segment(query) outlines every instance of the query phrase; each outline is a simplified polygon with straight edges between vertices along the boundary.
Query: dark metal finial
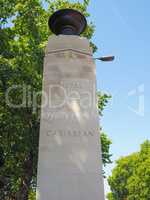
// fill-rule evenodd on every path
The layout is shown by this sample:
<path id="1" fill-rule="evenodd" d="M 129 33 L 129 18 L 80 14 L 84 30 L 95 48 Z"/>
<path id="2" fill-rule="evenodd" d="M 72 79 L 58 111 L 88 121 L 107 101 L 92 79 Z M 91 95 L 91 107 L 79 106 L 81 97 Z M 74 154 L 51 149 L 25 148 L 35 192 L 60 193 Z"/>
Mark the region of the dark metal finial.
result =
<path id="1" fill-rule="evenodd" d="M 78 11 L 71 9 L 62 9 L 57 11 L 50 17 L 48 22 L 49 26 L 49 27 L 54 34 L 59 35 L 61 34 L 66 35 L 79 35 L 84 32 L 85 28 L 86 30 L 87 23 L 86 18 Z"/>

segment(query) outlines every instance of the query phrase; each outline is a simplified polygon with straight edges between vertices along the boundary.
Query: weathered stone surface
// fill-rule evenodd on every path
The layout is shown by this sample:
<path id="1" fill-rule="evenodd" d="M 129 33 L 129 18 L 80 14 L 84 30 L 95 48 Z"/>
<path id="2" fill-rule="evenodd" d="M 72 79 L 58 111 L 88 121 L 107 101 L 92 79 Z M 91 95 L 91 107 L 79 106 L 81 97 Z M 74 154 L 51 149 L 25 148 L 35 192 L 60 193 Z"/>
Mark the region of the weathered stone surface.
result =
<path id="1" fill-rule="evenodd" d="M 48 46 L 47 46 L 44 66 L 43 91 L 41 121 L 39 151 L 38 177 L 37 200 L 104 200 L 104 196 L 102 174 L 102 164 L 100 158 L 99 131 L 99 123 L 96 105 L 96 73 L 95 64 L 92 58 L 92 51 L 87 40 L 87 39 L 76 36 L 54 36 L 49 38 Z"/>

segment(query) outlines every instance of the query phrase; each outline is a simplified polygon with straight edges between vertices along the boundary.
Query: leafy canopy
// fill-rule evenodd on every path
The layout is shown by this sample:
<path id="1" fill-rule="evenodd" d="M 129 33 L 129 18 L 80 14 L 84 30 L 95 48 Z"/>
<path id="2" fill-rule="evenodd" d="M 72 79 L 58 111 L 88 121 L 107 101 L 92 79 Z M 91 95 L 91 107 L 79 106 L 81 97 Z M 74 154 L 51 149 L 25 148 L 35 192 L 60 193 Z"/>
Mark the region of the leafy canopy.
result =
<path id="1" fill-rule="evenodd" d="M 148 140 L 141 145 L 141 148 L 139 152 L 128 155 L 130 156 L 120 158 L 116 163 L 117 164 L 112 173 L 112 176 L 109 177 L 108 181 L 111 188 L 111 192 L 112 193 L 108 194 L 108 199 L 111 200 L 148 200 L 150 197 L 150 141 Z"/>

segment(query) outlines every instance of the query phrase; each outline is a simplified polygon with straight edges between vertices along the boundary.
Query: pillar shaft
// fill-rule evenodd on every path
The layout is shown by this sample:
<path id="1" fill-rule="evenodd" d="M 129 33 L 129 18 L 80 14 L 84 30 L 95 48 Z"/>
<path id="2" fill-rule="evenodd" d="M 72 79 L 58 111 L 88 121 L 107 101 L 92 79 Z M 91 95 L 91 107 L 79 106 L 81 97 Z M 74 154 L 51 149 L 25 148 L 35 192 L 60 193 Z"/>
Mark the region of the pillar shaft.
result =
<path id="1" fill-rule="evenodd" d="M 76 36 L 69 36 L 62 35 L 50 37 L 47 46 L 44 64 L 43 86 L 42 103 L 41 123 L 40 130 L 39 155 L 38 173 L 37 200 L 104 200 L 104 194 L 102 172 L 102 163 L 100 158 L 99 129 L 99 119 L 96 104 L 96 70 L 95 64 L 92 58 L 92 52 L 87 39 Z"/>

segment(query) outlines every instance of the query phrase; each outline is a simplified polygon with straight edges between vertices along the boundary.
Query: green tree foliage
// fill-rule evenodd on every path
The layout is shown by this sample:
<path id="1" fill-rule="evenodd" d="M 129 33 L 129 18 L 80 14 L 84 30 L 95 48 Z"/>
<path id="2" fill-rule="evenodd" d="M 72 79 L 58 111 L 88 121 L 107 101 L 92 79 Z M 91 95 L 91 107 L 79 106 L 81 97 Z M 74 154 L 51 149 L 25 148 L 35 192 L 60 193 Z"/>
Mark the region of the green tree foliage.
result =
<path id="1" fill-rule="evenodd" d="M 111 161 L 111 157 L 113 155 L 109 153 L 110 149 L 110 145 L 113 143 L 111 141 L 106 134 L 102 132 L 100 135 L 100 139 L 102 146 L 102 157 L 103 165 L 106 166 L 108 164 L 112 163 Z"/>
<path id="2" fill-rule="evenodd" d="M 47 22 L 49 16 L 56 10 L 63 8 L 74 8 L 81 11 L 83 13 L 88 17 L 87 7 L 89 3 L 89 0 L 84 0 L 83 3 L 72 3 L 68 0 L 57 0 L 45 1 L 48 8 L 44 9 L 44 4 L 39 0 L 1 0 L 0 3 L 1 8 L 0 19 L 0 101 L 0 199 L 7 200 L 25 200 L 29 199 L 29 194 L 31 199 L 35 198 L 34 189 L 36 185 L 36 181 L 38 146 L 39 137 L 40 105 L 40 94 L 38 98 L 38 106 L 33 98 L 26 100 L 24 104 L 20 107 L 13 107 L 9 105 L 6 98 L 9 88 L 15 85 L 19 85 L 27 95 L 36 93 L 41 91 L 42 85 L 43 61 L 45 44 L 47 44 L 48 36 L 52 34 L 48 29 Z M 24 94 L 20 88 L 17 88 L 9 92 L 9 102 L 19 105 L 21 104 Z M 104 164 L 108 162 L 109 158 L 109 143 L 104 135 L 102 135 L 103 155 L 103 160 Z M 90 39 L 94 32 L 94 25 L 90 22 L 84 35 L 84 36 Z M 101 104 L 106 101 L 107 97 L 101 96 Z M 96 49 L 95 45 L 91 43 L 94 52 Z M 104 109 L 100 106 L 100 110 Z"/>
<path id="3" fill-rule="evenodd" d="M 111 95 L 110 95 L 100 92 L 97 93 L 98 99 L 98 105 L 99 115 L 102 116 L 102 113 L 105 107 L 109 101 L 110 98 L 111 100 Z"/>
<path id="4" fill-rule="evenodd" d="M 117 164 L 112 173 L 112 175 L 108 180 L 112 192 L 108 195 L 108 199 L 111 200 L 146 200 L 150 199 L 150 141 L 146 141 L 141 145 L 141 149 L 140 152 L 134 153 L 126 157 L 123 157 L 119 159 L 116 163 Z"/>

